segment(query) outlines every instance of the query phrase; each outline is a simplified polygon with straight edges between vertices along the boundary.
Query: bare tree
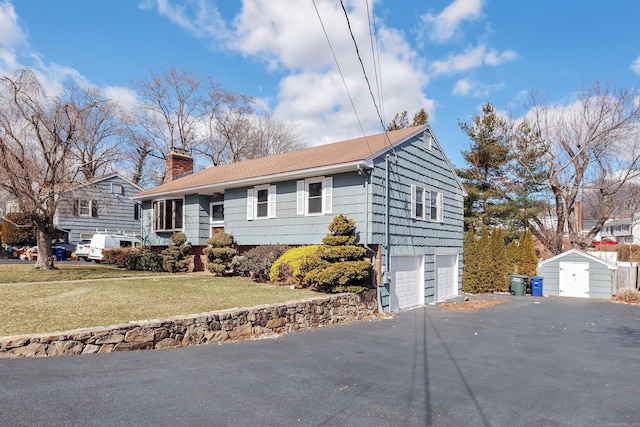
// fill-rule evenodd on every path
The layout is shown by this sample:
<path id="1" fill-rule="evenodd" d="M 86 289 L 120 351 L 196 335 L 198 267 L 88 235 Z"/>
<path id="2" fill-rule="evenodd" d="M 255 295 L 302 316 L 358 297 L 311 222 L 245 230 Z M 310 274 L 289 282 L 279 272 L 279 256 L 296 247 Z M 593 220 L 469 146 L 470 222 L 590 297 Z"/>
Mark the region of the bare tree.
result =
<path id="1" fill-rule="evenodd" d="M 155 74 L 151 69 L 149 79 L 136 82 L 132 85 L 142 103 L 137 123 L 139 129 L 137 133 L 144 134 L 144 138 L 138 136 L 135 141 L 144 142 L 139 148 L 144 147 L 144 154 L 164 161 L 167 155 L 172 147 L 184 149 L 187 153 L 192 154 L 199 137 L 198 133 L 200 117 L 202 116 L 202 99 L 200 95 L 201 81 L 195 74 L 188 70 L 170 66 L 165 69 L 163 74 Z"/>
<path id="2" fill-rule="evenodd" d="M 252 122 L 251 139 L 251 148 L 248 158 L 257 158 L 291 151 L 304 147 L 297 135 L 293 126 L 286 122 L 275 119 L 272 115 L 268 114 L 259 116 Z"/>
<path id="3" fill-rule="evenodd" d="M 77 113 L 76 118 L 78 122 L 77 137 L 73 139 L 73 152 L 79 163 L 80 169 L 85 179 L 89 180 L 113 170 L 122 158 L 122 154 L 119 144 L 122 140 L 125 129 L 118 105 L 106 99 L 101 90 L 95 87 L 82 88 L 74 84 L 70 84 L 65 87 L 69 94 L 70 101 L 76 108 Z"/>
<path id="4" fill-rule="evenodd" d="M 252 105 L 254 101 L 252 97 L 224 89 L 218 81 L 210 78 L 207 81 L 203 120 L 205 136 L 202 140 L 198 151 L 214 165 L 229 163 L 241 160 L 246 157 L 246 153 L 251 147 L 249 142 L 251 117 L 253 110 Z"/>
<path id="5" fill-rule="evenodd" d="M 539 155 L 536 159 L 544 165 L 543 181 L 552 207 L 550 214 L 556 218 L 552 222 L 540 216 L 531 219 L 533 232 L 554 254 L 561 251 L 562 236 L 567 232 L 573 247 L 581 247 L 588 244 L 611 216 L 613 204 L 599 212 L 596 223 L 584 236 L 580 233 L 576 205 L 584 189 L 596 189 L 602 199 L 612 201 L 623 188 L 638 176 L 640 161 L 640 106 L 637 101 L 637 90 L 618 89 L 596 82 L 589 87 L 580 89 L 575 103 L 565 106 L 552 106 L 532 95 L 525 122 L 528 132 L 518 134 L 517 159 L 532 158 L 526 153 L 534 149 Z M 528 170 L 526 162 L 521 162 L 525 176 Z M 528 172 L 529 179 L 541 179 Z"/>
<path id="6" fill-rule="evenodd" d="M 32 222 L 35 228 L 39 256 L 34 268 L 41 270 L 53 268 L 52 253 L 52 236 L 55 231 L 54 217 L 62 195 L 76 179 L 80 171 L 73 150 L 80 133 L 78 127 L 82 115 L 87 113 L 67 99 L 47 96 L 34 74 L 29 70 L 23 70 L 10 77 L 0 78 L 0 188 L 17 201 L 20 209 Z"/>

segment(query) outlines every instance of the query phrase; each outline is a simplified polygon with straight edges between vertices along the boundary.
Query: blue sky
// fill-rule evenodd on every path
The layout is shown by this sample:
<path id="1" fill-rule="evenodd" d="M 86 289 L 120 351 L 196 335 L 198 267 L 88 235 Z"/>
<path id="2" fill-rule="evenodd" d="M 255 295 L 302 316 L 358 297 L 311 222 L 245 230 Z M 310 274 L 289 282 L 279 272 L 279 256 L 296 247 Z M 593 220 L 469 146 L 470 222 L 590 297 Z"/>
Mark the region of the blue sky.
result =
<path id="1" fill-rule="evenodd" d="M 109 96 L 127 105 L 135 105 L 135 97 L 127 87 L 130 81 L 148 77 L 149 68 L 159 73 L 166 65 L 189 68 L 202 77 L 214 77 L 226 88 L 254 96 L 258 107 L 294 124 L 299 134 L 309 146 L 380 132 L 382 127 L 360 65 L 339 0 L 314 0 L 299 0 L 130 0 L 68 0 L 62 1 L 0 0 L 0 73 L 4 75 L 18 68 L 33 68 L 52 91 L 60 80 L 71 77 L 83 84 L 101 86 Z M 463 0 L 402 0 L 354 1 L 344 0 L 363 63 L 385 125 L 399 112 L 406 109 L 411 116 L 422 107 L 428 111 L 432 128 L 455 166 L 464 166 L 460 152 L 469 148 L 469 141 L 458 126 L 459 119 L 468 123 L 484 102 L 491 101 L 499 112 L 519 116 L 525 113 L 523 104 L 531 90 L 544 94 L 551 104 L 571 103 L 574 91 L 597 80 L 628 88 L 637 85 L 640 77 L 640 1 L 622 0 L 607 3 L 593 0 L 533 1 Z M 373 65 L 370 24 L 375 24 L 379 69 Z M 326 30 L 343 75 L 338 72 L 321 23 Z M 343 77 L 356 109 L 351 105 Z"/>

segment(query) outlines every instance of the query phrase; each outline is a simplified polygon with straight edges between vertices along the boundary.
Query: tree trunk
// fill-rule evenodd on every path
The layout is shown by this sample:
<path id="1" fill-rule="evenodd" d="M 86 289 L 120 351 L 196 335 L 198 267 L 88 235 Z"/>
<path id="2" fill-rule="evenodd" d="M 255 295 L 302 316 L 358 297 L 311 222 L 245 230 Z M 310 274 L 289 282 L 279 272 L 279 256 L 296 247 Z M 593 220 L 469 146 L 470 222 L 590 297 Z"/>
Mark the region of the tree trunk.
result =
<path id="1" fill-rule="evenodd" d="M 38 256 L 35 264 L 34 269 L 39 270 L 49 270 L 54 269 L 52 241 L 52 236 L 50 232 L 44 232 L 40 230 L 36 230 L 36 237 L 38 252 Z"/>

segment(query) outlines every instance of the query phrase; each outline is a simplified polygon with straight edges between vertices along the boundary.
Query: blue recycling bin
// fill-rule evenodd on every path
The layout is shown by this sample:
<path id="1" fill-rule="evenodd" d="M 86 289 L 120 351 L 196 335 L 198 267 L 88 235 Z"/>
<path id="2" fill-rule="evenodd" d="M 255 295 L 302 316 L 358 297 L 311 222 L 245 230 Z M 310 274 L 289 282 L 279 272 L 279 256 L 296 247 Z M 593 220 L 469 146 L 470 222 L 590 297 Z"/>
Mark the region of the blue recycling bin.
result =
<path id="1" fill-rule="evenodd" d="M 543 294 L 543 277 L 539 276 L 532 276 L 530 281 L 531 293 L 532 296 L 542 296 Z"/>
<path id="2" fill-rule="evenodd" d="M 55 246 L 54 249 L 56 260 L 57 261 L 63 261 L 65 252 L 65 250 L 64 246 Z"/>

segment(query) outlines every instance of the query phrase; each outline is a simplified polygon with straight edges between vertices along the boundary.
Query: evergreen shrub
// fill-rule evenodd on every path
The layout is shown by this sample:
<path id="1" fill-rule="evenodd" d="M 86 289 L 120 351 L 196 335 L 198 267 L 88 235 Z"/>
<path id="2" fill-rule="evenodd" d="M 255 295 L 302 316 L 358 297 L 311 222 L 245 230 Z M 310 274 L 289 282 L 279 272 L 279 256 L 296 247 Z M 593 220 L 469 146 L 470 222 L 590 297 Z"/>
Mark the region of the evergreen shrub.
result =
<path id="1" fill-rule="evenodd" d="M 172 235 L 171 239 L 172 243 L 167 248 L 162 251 L 163 262 L 162 266 L 165 271 L 173 273 L 180 272 L 184 272 L 188 270 L 192 260 L 188 256 L 192 246 L 186 243 L 186 234 L 179 232 Z"/>
<path id="2" fill-rule="evenodd" d="M 327 265 L 321 260 L 317 254 L 319 245 L 310 245 L 308 246 L 302 246 L 290 249 L 287 251 L 272 264 L 269 275 L 271 282 L 281 282 L 299 287 L 303 287 L 303 280 L 308 272 L 316 268 Z"/>
<path id="3" fill-rule="evenodd" d="M 219 276 L 233 273 L 233 267 L 232 262 L 237 253 L 237 249 L 235 249 L 234 244 L 233 235 L 223 232 L 221 233 L 216 233 L 207 240 L 208 247 L 203 250 L 203 254 L 205 254 L 207 258 L 206 267 L 209 272 Z"/>

